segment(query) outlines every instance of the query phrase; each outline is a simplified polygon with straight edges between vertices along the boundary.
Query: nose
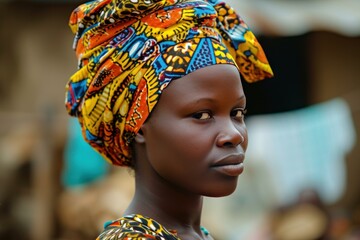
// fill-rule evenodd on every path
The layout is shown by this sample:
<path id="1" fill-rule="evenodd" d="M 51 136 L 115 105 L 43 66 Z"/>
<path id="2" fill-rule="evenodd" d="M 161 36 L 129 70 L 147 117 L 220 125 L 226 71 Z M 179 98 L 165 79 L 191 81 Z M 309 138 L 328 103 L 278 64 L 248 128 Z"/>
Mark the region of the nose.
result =
<path id="1" fill-rule="evenodd" d="M 231 120 L 227 120 L 229 121 L 224 121 L 221 123 L 219 123 L 219 128 L 220 130 L 218 134 L 216 139 L 216 143 L 218 147 L 235 147 L 245 142 L 245 141 L 247 137 L 247 133 L 246 128 L 244 122 L 243 124 L 235 123 Z"/>

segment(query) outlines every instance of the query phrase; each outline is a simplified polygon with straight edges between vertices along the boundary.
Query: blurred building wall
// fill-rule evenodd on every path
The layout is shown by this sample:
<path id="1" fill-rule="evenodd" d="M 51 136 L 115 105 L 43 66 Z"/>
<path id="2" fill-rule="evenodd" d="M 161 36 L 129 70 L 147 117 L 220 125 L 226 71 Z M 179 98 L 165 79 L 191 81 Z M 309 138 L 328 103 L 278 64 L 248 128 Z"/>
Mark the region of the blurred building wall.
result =
<path id="1" fill-rule="evenodd" d="M 24 2 L 20 3 L 4 3 L 0 4 L 0 25 L 1 29 L 0 34 L 0 64 L 1 68 L 0 75 L 0 112 L 32 112 L 37 111 L 45 105 L 54 107 L 54 110 L 60 113 L 64 113 L 63 109 L 64 89 L 65 84 L 70 75 L 76 70 L 76 61 L 75 56 L 72 50 L 72 34 L 67 24 L 71 10 L 75 7 L 75 3 L 71 4 L 52 4 Z"/>
<path id="2" fill-rule="evenodd" d="M 76 70 L 76 61 L 72 46 L 72 34 L 67 24 L 69 15 L 77 3 L 72 2 L 52 4 L 47 2 L 13 1 L 0 2 L 0 238 L 23 239 L 54 239 L 58 228 L 56 213 L 58 195 L 61 190 L 58 179 L 61 168 L 62 155 L 61 150 L 65 141 L 67 126 L 67 117 L 64 106 L 64 94 L 65 84 L 70 75 Z"/>

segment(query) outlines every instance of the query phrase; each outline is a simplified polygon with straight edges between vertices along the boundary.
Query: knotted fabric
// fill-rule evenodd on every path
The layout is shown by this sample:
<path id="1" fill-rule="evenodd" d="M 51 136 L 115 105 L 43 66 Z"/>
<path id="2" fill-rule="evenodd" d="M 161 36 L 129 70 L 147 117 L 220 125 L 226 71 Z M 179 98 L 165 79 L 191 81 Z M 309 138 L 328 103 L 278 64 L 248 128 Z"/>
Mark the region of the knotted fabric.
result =
<path id="1" fill-rule="evenodd" d="M 272 76 L 272 72 L 261 46 L 243 21 L 230 6 L 218 0 L 96 0 L 81 5 L 72 12 L 69 25 L 75 35 L 74 46 L 79 63 L 78 70 L 70 79 L 66 87 L 66 107 L 70 115 L 77 116 L 82 127 L 84 139 L 110 162 L 116 165 L 131 166 L 131 153 L 130 144 L 158 101 L 161 93 L 172 80 L 180 78 L 203 67 L 219 64 L 231 64 L 237 67 L 245 80 L 251 82 Z"/>

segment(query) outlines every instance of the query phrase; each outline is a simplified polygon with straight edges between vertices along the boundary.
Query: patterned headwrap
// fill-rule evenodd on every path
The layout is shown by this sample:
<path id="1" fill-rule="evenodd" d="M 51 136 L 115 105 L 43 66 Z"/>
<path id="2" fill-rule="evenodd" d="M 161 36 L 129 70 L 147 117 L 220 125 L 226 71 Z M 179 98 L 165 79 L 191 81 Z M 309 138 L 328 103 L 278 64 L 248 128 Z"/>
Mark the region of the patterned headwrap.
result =
<path id="1" fill-rule="evenodd" d="M 273 75 L 261 46 L 243 21 L 230 6 L 218 0 L 96 0 L 81 5 L 72 12 L 69 25 L 75 34 L 74 48 L 79 61 L 79 69 L 71 78 L 66 87 L 66 107 L 70 115 L 78 117 L 83 130 L 84 138 L 110 162 L 116 165 L 131 166 L 131 155 L 130 144 L 158 101 L 161 93 L 172 80 L 180 78 L 200 68 L 217 64 L 231 64 L 236 66 L 246 81 L 253 82 Z"/>

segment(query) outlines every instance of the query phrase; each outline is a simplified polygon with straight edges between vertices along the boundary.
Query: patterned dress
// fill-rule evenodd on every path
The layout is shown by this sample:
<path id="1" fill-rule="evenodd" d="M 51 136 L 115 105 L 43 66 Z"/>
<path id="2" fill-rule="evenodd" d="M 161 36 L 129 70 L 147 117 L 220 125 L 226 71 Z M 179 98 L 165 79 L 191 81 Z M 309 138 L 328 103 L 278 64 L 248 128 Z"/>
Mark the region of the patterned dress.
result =
<path id="1" fill-rule="evenodd" d="M 130 240 L 143 240 L 147 239 L 166 240 L 181 240 L 177 236 L 176 231 L 168 230 L 163 226 L 154 220 L 143 216 L 138 214 L 134 214 L 132 215 L 128 215 L 116 220 L 105 223 L 105 229 L 99 236 L 96 240 L 111 240 L 115 239 Z M 202 227 L 201 229 L 205 235 L 209 235 L 209 233 L 206 229 Z"/>

